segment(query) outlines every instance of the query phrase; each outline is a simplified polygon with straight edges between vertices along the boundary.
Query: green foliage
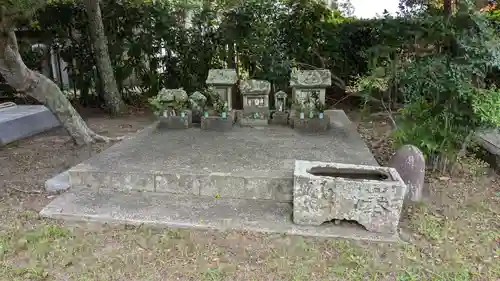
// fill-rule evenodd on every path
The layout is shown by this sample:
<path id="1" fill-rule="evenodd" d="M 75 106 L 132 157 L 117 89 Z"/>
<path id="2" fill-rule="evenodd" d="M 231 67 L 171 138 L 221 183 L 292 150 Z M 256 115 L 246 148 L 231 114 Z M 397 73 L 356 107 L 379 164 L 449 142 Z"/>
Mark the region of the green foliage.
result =
<path id="1" fill-rule="evenodd" d="M 183 1 L 112 1 L 101 1 L 104 24 L 109 45 L 109 50 L 118 85 L 123 95 L 128 95 L 130 83 L 140 86 L 146 96 L 154 96 L 163 88 L 183 88 L 190 92 L 204 88 L 209 68 L 238 67 L 240 76 L 252 78 L 270 80 L 276 88 L 288 87 L 288 76 L 292 67 L 311 68 L 333 68 L 337 55 L 331 47 L 344 51 L 349 48 L 348 44 L 358 40 L 347 40 L 337 44 L 338 39 L 330 31 L 346 20 L 338 11 L 332 11 L 317 1 L 270 1 L 217 1 L 213 4 L 197 5 Z M 100 85 L 95 67 L 95 60 L 90 44 L 85 9 L 79 1 L 55 0 L 50 2 L 36 14 L 30 26 L 33 31 L 42 32 L 43 40 L 51 41 L 68 64 L 72 79 L 81 91 L 82 103 L 90 94 L 92 85 Z M 347 61 L 344 67 L 333 69 L 342 78 L 351 76 L 343 74 L 343 70 L 351 70 L 353 63 Z M 189 14 L 191 24 L 186 26 L 183 19 Z"/>
<path id="2" fill-rule="evenodd" d="M 208 99 L 208 103 L 215 112 L 220 113 L 227 112 L 228 110 L 228 106 L 227 102 L 223 101 L 221 98 L 220 94 L 212 87 L 208 87 L 205 91 L 205 95 Z"/>
<path id="3" fill-rule="evenodd" d="M 48 1 L 44 0 L 0 0 L 0 6 L 4 10 L 2 16 L 7 16 L 10 20 L 15 22 L 20 20 L 21 21 L 27 19 L 35 13 L 37 9 L 41 8 Z"/>
<path id="4" fill-rule="evenodd" d="M 433 161 L 437 159 L 441 168 L 446 169 L 456 160 L 458 154 L 467 146 L 472 134 L 481 128 L 500 126 L 500 92 L 494 87 L 488 86 L 485 80 L 489 73 L 500 66 L 500 47 L 499 40 L 488 20 L 483 15 L 478 13 L 469 5 L 463 4 L 455 15 L 448 21 L 443 21 L 443 17 L 428 13 L 412 18 L 421 22 L 424 28 L 409 30 L 418 38 L 417 47 L 409 45 L 389 45 L 385 47 L 407 55 L 401 57 L 393 56 L 397 61 L 397 67 L 385 67 L 385 72 L 376 67 L 370 75 L 359 80 L 356 85 L 359 90 L 369 91 L 371 96 L 375 92 L 389 91 L 395 85 L 404 105 L 399 111 L 395 136 L 398 144 L 412 144 L 417 146 Z"/>
<path id="5" fill-rule="evenodd" d="M 183 110 L 188 109 L 190 106 L 187 95 L 185 91 L 181 89 L 162 89 L 158 94 L 148 100 L 151 107 L 157 115 L 161 115 L 167 110 L 174 111 L 172 112 L 176 114 Z"/>

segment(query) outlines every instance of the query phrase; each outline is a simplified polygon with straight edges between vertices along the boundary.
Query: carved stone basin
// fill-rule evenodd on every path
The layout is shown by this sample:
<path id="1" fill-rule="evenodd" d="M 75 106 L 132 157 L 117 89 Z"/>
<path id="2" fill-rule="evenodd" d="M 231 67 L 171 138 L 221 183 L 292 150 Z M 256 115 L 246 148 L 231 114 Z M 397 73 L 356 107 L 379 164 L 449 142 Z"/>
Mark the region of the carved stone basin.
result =
<path id="1" fill-rule="evenodd" d="M 294 223 L 304 225 L 320 225 L 325 222 L 333 220 L 353 220 L 365 227 L 368 231 L 384 233 L 397 233 L 398 226 L 404 198 L 406 191 L 406 186 L 395 169 L 386 167 L 353 165 L 348 164 L 316 162 L 298 160 L 295 162 L 293 196 L 293 217 Z"/>

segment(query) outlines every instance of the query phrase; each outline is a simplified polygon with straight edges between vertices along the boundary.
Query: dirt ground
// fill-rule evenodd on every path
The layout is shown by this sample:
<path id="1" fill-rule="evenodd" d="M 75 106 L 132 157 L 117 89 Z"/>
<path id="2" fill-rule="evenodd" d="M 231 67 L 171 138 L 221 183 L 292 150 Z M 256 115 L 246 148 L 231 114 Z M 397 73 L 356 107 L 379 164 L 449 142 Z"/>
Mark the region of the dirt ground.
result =
<path id="1" fill-rule="evenodd" d="M 401 224 L 407 234 L 403 237 L 408 243 L 392 244 L 364 242 L 334 239 L 318 239 L 293 236 L 234 232 L 194 231 L 169 229 L 165 230 L 126 226 L 116 227 L 92 224 L 68 224 L 40 218 L 36 213 L 54 197 L 43 192 L 43 181 L 106 148 L 106 144 L 75 148 L 61 129 L 8 145 L 0 150 L 0 280 L 121 280 L 242 280 L 350 280 L 458 280 L 500 280 L 500 180 L 480 161 L 470 157 L 462 161 L 461 169 L 456 176 L 428 175 L 428 198 L 420 204 L 409 206 Z M 138 112 L 132 116 L 114 119 L 94 115 L 86 119 L 91 127 L 101 133 L 113 136 L 131 133 L 151 122 L 151 116 Z M 389 141 L 378 141 L 388 129 L 387 123 L 381 120 L 359 123 L 358 129 L 369 145 L 377 144 L 373 151 L 380 163 L 386 162 L 392 151 Z M 354 113 L 351 119 L 360 120 Z"/>

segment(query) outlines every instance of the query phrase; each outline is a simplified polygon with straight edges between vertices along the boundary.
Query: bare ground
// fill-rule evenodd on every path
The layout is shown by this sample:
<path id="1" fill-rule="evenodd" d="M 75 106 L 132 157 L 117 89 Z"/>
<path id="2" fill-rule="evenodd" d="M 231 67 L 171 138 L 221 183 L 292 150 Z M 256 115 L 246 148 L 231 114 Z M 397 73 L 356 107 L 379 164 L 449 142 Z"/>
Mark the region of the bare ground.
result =
<path id="1" fill-rule="evenodd" d="M 391 244 L 249 233 L 175 230 L 160 230 L 129 226 L 115 227 L 91 224 L 68 224 L 39 218 L 37 212 L 53 198 L 42 192 L 45 180 L 107 147 L 103 144 L 87 147 L 74 148 L 62 131 L 55 131 L 34 137 L 0 149 L 0 196 L 0 280 L 227 280 L 438 280 L 500 280 L 500 218 L 500 179 L 488 169 L 484 163 L 472 158 L 465 159 L 457 176 L 428 175 L 428 199 L 423 203 L 408 207 L 402 226 L 408 234 L 403 237 L 409 243 Z M 87 120 L 92 128 L 107 135 L 120 135 L 132 132 L 150 123 L 150 118 L 142 113 L 130 117 L 115 119 L 94 116 Z M 382 120 L 371 122 L 359 122 L 359 130 L 369 145 L 375 144 L 373 151 L 380 163 L 386 162 L 391 152 L 390 141 L 378 141 L 388 130 L 388 124 Z"/>

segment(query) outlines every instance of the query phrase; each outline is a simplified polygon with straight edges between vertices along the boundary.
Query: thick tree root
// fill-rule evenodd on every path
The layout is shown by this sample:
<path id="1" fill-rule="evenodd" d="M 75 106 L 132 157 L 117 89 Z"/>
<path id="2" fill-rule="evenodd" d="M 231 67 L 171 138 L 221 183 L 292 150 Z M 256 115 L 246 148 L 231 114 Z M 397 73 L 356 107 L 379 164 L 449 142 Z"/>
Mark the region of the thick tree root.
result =
<path id="1" fill-rule="evenodd" d="M 95 133 L 94 132 L 92 136 L 93 142 L 103 142 L 107 143 L 120 141 L 124 139 L 125 137 L 126 136 L 114 137 L 109 137 L 103 136 Z"/>

